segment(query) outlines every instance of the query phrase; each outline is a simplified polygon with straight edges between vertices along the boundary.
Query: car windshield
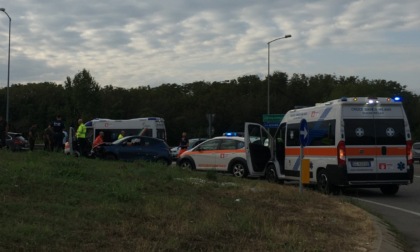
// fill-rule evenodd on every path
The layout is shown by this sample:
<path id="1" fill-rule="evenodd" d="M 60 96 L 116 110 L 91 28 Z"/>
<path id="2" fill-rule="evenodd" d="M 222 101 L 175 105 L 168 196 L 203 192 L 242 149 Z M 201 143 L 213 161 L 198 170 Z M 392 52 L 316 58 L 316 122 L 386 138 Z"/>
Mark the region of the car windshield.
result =
<path id="1" fill-rule="evenodd" d="M 131 137 L 132 136 L 128 136 L 123 138 L 113 141 L 115 142 L 112 142 L 112 144 L 119 144 L 127 140 L 127 139 Z"/>

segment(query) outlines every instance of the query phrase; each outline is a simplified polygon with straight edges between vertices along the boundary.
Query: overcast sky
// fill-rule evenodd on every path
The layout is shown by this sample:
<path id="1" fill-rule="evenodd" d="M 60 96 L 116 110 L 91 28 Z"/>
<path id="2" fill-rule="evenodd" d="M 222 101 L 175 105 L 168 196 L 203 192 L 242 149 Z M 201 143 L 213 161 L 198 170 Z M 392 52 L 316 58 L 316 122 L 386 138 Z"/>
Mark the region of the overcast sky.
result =
<path id="1" fill-rule="evenodd" d="M 268 0 L 123 0 L 116 1 L 104 0 L 91 1 L 87 0 L 12 0 L 0 3 L 12 19 L 11 32 L 11 61 L 10 84 L 47 81 L 63 84 L 67 76 L 73 77 L 85 67 L 101 86 L 110 85 L 126 88 L 149 85 L 153 87 L 166 83 L 180 84 L 203 80 L 211 82 L 229 80 L 245 75 L 258 75 L 264 80 L 268 70 L 268 42 L 288 34 L 293 36 L 270 43 L 270 72 L 281 71 L 289 74 L 300 73 L 308 75 L 329 74 L 391 80 L 407 86 L 408 90 L 420 95 L 420 0 L 361 0 L 357 1 L 345 0 L 296 0 L 292 1 Z M 8 17 L 0 12 L 0 87 L 5 87 L 7 82 Z"/>

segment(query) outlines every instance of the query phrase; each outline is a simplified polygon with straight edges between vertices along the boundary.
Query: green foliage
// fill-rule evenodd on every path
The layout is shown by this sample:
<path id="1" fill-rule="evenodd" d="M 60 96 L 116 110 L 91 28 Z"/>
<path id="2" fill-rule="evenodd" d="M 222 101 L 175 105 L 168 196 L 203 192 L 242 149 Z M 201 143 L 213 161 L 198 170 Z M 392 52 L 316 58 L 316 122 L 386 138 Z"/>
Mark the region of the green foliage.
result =
<path id="1" fill-rule="evenodd" d="M 97 118 L 125 119 L 129 118 L 155 116 L 164 118 L 167 126 L 167 140 L 170 145 L 177 145 L 181 131 L 187 131 L 190 137 L 207 137 L 208 123 L 206 117 L 208 113 L 215 114 L 214 126 L 214 135 L 219 135 L 227 131 L 243 131 L 244 122 L 248 121 L 261 123 L 263 114 L 267 113 L 267 79 L 262 79 L 257 75 L 249 75 L 241 76 L 234 80 L 219 82 L 198 81 L 181 85 L 168 83 L 155 87 L 143 86 L 127 89 L 107 85 L 102 87 L 97 83 L 88 70 L 84 69 L 71 78 L 67 77 L 62 85 L 47 82 L 41 83 L 15 84 L 10 87 L 10 110 L 11 130 L 26 133 L 33 122 L 37 123 L 39 131 L 39 140 L 43 129 L 60 113 L 68 126 L 77 125 L 77 119 L 81 117 L 86 121 Z M 414 139 L 420 141 L 420 117 L 416 116 L 420 108 L 420 97 L 406 90 L 406 87 L 394 81 L 378 80 L 370 80 L 353 76 L 348 77 L 325 74 L 310 76 L 303 74 L 294 74 L 290 76 L 286 73 L 275 71 L 270 78 L 270 113 L 275 114 L 285 113 L 296 106 L 311 106 L 318 102 L 322 102 L 342 97 L 363 96 L 378 96 L 391 97 L 397 95 L 402 96 Z M 5 111 L 5 87 L 0 92 L 0 111 Z"/>
<path id="2" fill-rule="evenodd" d="M 360 250 L 367 251 L 372 239 L 373 227 L 366 215 L 360 209 L 309 190 L 299 197 L 297 188 L 273 184 L 253 179 L 240 179 L 214 172 L 204 173 L 142 162 L 111 162 L 66 156 L 60 153 L 38 151 L 30 152 L 10 152 L 0 149 L 2 160 L 0 182 L 0 251 L 336 251 L 338 247 L 343 251 L 352 251 L 355 246 L 368 246 Z M 325 216 L 335 216 L 326 221 Z"/>

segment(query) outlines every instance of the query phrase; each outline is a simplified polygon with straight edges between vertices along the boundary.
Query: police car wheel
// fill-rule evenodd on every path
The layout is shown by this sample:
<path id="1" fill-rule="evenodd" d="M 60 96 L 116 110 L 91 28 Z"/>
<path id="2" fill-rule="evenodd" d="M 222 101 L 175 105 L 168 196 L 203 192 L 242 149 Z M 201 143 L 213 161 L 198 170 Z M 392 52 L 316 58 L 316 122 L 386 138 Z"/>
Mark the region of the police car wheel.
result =
<path id="1" fill-rule="evenodd" d="M 236 162 L 232 164 L 232 174 L 236 177 L 242 177 L 240 178 L 246 177 L 247 173 L 247 169 L 246 165 L 243 162 L 237 161 Z"/>
<path id="2" fill-rule="evenodd" d="M 192 164 L 191 161 L 190 161 L 186 159 L 187 160 L 183 160 L 180 164 L 180 167 L 184 169 L 189 169 L 193 170 L 194 169 Z"/>
<path id="3" fill-rule="evenodd" d="M 265 172 L 266 180 L 271 183 L 275 183 L 279 181 L 278 180 L 277 174 L 275 168 L 276 167 L 272 164 L 270 164 L 266 169 L 266 174 Z"/>

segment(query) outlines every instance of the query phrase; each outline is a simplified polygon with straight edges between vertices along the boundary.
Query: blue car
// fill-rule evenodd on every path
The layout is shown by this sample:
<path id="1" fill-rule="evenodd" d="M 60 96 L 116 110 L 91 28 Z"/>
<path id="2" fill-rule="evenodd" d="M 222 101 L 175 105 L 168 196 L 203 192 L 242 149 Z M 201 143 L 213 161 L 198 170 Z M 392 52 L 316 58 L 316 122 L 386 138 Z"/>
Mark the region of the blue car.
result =
<path id="1" fill-rule="evenodd" d="M 128 136 L 121 139 L 115 141 L 111 143 L 104 143 L 98 146 L 93 149 L 93 155 L 98 158 L 112 160 L 123 160 L 127 161 L 142 160 L 162 163 L 167 165 L 171 164 L 171 157 L 170 148 L 164 140 L 156 138 L 141 136 Z"/>

